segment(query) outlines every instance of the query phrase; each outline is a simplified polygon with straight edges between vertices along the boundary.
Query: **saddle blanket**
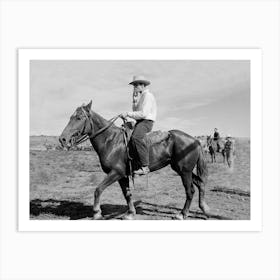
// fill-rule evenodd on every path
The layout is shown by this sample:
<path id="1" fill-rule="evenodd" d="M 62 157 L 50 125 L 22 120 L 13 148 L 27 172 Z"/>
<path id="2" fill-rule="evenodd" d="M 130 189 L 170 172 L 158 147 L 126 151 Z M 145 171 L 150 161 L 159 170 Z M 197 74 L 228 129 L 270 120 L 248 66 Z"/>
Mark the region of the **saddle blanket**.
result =
<path id="1" fill-rule="evenodd" d="M 170 133 L 166 131 L 162 131 L 158 130 L 159 131 L 152 131 L 146 134 L 146 137 L 148 145 L 155 144 L 159 143 L 166 139 L 170 136 Z M 133 131 L 134 126 L 133 125 L 131 122 L 128 122 L 123 125 L 123 127 L 127 140 L 127 142 L 129 142 Z"/>
<path id="2" fill-rule="evenodd" d="M 161 142 L 166 139 L 170 136 L 170 133 L 165 131 L 160 131 L 160 130 L 158 131 L 153 131 L 146 134 L 148 145 L 156 144 Z"/>

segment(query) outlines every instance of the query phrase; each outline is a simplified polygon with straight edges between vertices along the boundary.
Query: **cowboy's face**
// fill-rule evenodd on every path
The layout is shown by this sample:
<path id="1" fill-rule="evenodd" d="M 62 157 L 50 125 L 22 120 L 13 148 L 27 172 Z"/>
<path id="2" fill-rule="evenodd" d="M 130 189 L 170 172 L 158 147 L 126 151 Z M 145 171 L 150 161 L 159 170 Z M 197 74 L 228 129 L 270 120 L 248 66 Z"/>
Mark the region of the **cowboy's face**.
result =
<path id="1" fill-rule="evenodd" d="M 145 87 L 145 85 L 140 83 L 136 83 L 134 84 L 133 93 L 133 103 L 135 103 L 136 104 L 139 99 L 140 96 Z"/>
<path id="2" fill-rule="evenodd" d="M 135 83 L 134 86 L 134 91 L 141 91 L 145 89 L 145 84 L 141 83 Z"/>

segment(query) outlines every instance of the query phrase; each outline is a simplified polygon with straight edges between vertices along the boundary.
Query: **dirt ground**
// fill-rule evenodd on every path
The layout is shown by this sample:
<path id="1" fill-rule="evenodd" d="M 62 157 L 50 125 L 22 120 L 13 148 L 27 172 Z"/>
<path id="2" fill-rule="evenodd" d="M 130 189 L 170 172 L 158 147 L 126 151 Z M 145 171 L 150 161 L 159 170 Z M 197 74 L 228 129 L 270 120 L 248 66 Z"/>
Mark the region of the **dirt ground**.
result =
<path id="1" fill-rule="evenodd" d="M 105 174 L 102 172 L 97 155 L 94 151 L 48 151 L 32 150 L 32 144 L 38 140 L 31 139 L 30 162 L 30 219 L 91 219 L 94 190 L 102 180 Z M 236 140 L 236 154 L 233 170 L 228 169 L 222 162 L 222 158 L 219 154 L 217 163 L 211 163 L 207 154 L 209 174 L 208 182 L 206 188 L 206 200 L 211 209 L 211 214 L 208 218 L 204 216 L 198 207 L 198 191 L 196 190 L 191 207 L 189 219 L 217 219 L 250 220 L 250 139 L 241 138 Z M 146 177 L 138 177 L 135 181 L 135 188 L 131 187 L 137 212 L 136 219 L 172 219 L 183 207 L 185 200 L 185 192 L 179 176 L 170 167 L 166 167 L 150 174 Z M 127 208 L 119 185 L 115 183 L 107 188 L 101 197 L 102 213 L 106 219 L 120 219 Z"/>

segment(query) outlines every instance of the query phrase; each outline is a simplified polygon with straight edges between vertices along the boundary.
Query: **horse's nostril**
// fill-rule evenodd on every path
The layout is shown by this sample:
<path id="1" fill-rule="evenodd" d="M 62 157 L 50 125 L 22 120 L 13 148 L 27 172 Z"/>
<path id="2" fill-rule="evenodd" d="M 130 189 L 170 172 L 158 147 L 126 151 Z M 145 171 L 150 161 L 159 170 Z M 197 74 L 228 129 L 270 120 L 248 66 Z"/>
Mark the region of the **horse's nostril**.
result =
<path id="1" fill-rule="evenodd" d="M 59 143 L 60 141 L 61 145 L 64 145 L 66 143 L 66 139 L 64 138 L 59 138 Z"/>

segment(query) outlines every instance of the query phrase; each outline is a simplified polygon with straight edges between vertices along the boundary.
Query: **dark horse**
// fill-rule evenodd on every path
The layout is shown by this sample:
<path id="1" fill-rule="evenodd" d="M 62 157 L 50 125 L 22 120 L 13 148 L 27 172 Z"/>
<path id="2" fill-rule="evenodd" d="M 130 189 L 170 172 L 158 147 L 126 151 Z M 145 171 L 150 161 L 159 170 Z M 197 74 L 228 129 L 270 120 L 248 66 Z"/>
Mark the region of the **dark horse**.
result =
<path id="1" fill-rule="evenodd" d="M 88 105 L 84 106 L 78 107 L 60 136 L 59 140 L 63 147 L 70 147 L 81 139 L 84 135 L 88 135 L 92 145 L 99 157 L 102 169 L 107 175 L 101 183 L 99 184 L 94 193 L 93 219 L 102 219 L 100 204 L 100 198 L 102 193 L 108 186 L 117 181 L 120 185 L 128 206 L 128 210 L 123 219 L 133 219 L 136 212 L 133 202 L 129 184 L 128 169 L 128 158 L 126 145 L 124 139 L 124 131 L 119 127 L 112 124 L 96 113 L 91 110 L 92 100 Z M 207 177 L 207 168 L 202 148 L 197 140 L 181 131 L 177 130 L 170 130 L 167 138 L 159 143 L 150 145 L 149 151 L 150 163 L 149 167 L 152 172 L 162 168 L 170 164 L 173 169 L 181 176 L 186 194 L 186 200 L 183 208 L 180 214 L 175 217 L 179 219 L 186 219 L 190 207 L 194 192 L 193 182 L 198 187 L 199 193 L 199 208 L 207 215 L 209 208 L 205 201 L 205 185 Z M 192 173 L 196 165 L 196 174 Z"/>
<path id="2" fill-rule="evenodd" d="M 207 136 L 207 144 L 212 163 L 216 162 L 216 153 L 221 153 L 221 154 L 223 158 L 223 162 L 225 163 L 225 159 L 224 142 L 221 140 L 215 140 L 210 136 Z M 219 141 L 219 149 L 218 146 L 218 141 Z"/>

